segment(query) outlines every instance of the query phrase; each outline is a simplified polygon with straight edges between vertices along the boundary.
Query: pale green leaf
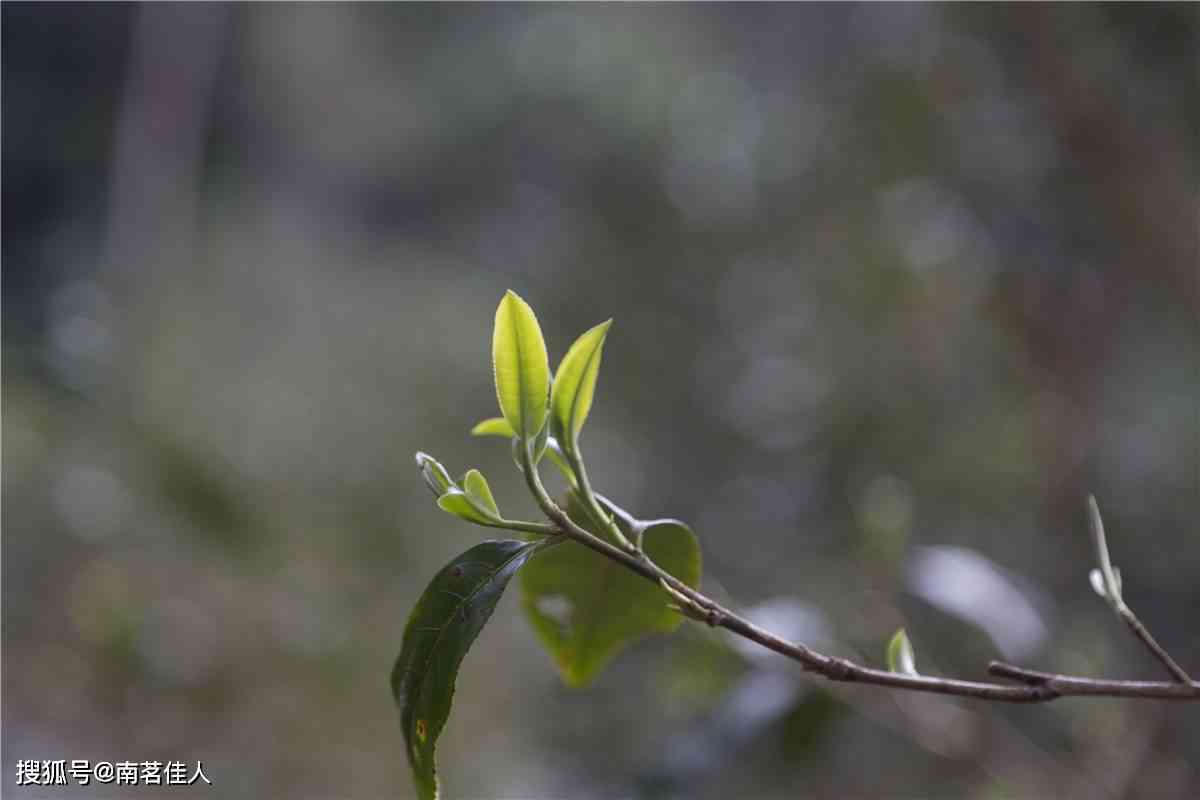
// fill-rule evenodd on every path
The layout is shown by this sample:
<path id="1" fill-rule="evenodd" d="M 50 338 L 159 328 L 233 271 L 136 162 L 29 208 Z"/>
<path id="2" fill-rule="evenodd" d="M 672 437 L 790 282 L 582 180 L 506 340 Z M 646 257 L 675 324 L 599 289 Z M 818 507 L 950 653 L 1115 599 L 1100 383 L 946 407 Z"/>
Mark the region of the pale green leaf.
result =
<path id="1" fill-rule="evenodd" d="M 471 429 L 471 435 L 476 436 L 499 436 L 507 438 L 511 438 L 516 435 L 512 427 L 508 420 L 502 417 L 495 417 L 480 421 Z"/>
<path id="2" fill-rule="evenodd" d="M 496 390 L 501 412 L 516 434 L 526 440 L 530 440 L 538 434 L 546 421 L 549 400 L 550 372 L 547 352 L 541 329 L 530 306 L 510 289 L 502 299 L 497 309 L 493 337 L 493 362 Z"/>
<path id="3" fill-rule="evenodd" d="M 591 409 L 605 338 L 612 323 L 611 319 L 595 326 L 583 334 L 572 344 L 558 368 L 551 396 L 551 424 L 554 428 L 554 433 L 568 450 L 572 449 Z"/>
<path id="4" fill-rule="evenodd" d="M 496 526 L 501 520 L 488 509 L 484 507 L 465 492 L 457 488 L 452 488 L 438 499 L 438 506 L 447 512 L 473 523 L 488 526 Z"/>
<path id="5" fill-rule="evenodd" d="M 455 486 L 446 469 L 435 459 L 423 452 L 418 452 L 415 458 L 424 480 L 436 497 L 440 497 Z"/>
<path id="6" fill-rule="evenodd" d="M 465 475 L 462 482 L 463 488 L 473 501 L 481 505 L 494 516 L 499 517 L 500 513 L 489 486 L 483 475 L 477 469 L 471 469 Z"/>
<path id="7" fill-rule="evenodd" d="M 911 675 L 917 675 L 914 652 L 910 641 L 905 630 L 902 628 L 897 630 L 889 642 L 886 651 L 886 658 L 889 671 L 899 673 Z"/>

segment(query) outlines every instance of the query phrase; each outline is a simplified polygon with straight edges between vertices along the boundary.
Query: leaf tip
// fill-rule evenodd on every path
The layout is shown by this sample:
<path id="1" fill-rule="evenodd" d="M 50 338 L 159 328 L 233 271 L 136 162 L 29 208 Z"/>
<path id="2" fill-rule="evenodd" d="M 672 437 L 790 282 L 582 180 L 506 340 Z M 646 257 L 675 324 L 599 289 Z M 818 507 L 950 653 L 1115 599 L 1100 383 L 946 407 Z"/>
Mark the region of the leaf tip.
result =
<path id="1" fill-rule="evenodd" d="M 526 309 L 532 312 L 532 308 L 524 298 L 512 289 L 507 289 L 502 297 L 498 308 L 498 312 L 506 307 L 515 306 L 519 308 Z"/>
<path id="2" fill-rule="evenodd" d="M 437 460 L 424 452 L 418 451 L 415 455 L 416 464 L 427 485 L 436 497 L 440 497 L 454 487 L 454 483 L 445 469 Z"/>

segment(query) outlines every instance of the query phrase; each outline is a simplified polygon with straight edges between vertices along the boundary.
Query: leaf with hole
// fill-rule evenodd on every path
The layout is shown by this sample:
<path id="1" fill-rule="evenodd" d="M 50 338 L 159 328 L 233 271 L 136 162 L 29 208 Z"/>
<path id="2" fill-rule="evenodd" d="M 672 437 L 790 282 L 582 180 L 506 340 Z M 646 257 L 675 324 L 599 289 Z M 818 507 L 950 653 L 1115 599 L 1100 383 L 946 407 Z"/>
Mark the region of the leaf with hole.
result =
<path id="1" fill-rule="evenodd" d="M 547 352 L 543 336 L 534 312 L 526 302 L 510 290 L 503 297 L 497 309 L 493 334 L 493 365 L 496 391 L 501 413 L 516 434 L 526 440 L 532 440 L 541 430 L 546 421 L 550 387 L 550 372 Z"/>
<path id="2" fill-rule="evenodd" d="M 440 571 L 426 588 L 409 617 L 401 650 L 392 672 L 391 683 L 394 699 L 399 709 L 407 756 L 419 798 L 429 800 L 438 796 L 438 782 L 435 759 L 436 744 L 450 713 L 456 678 L 462 660 L 491 615 L 510 579 L 537 548 L 538 544 L 507 540 L 482 542 L 461 554 Z"/>
<path id="3" fill-rule="evenodd" d="M 580 336 L 571 346 L 559 365 L 551 395 L 551 424 L 554 434 L 568 451 L 573 451 L 580 431 L 591 409 L 605 338 L 612 323 L 611 319 L 593 327 Z"/>
<path id="4" fill-rule="evenodd" d="M 652 633 L 674 631 L 683 618 L 668 607 L 669 597 L 661 587 L 577 543 L 567 542 L 534 558 L 523 571 L 520 582 L 523 608 L 529 621 L 554 660 L 564 681 L 571 686 L 587 685 L 614 656 L 637 639 Z M 701 576 L 701 552 L 695 536 L 686 525 L 675 520 L 656 520 L 645 524 L 641 539 L 644 550 L 653 561 L 687 585 L 696 588 Z M 573 491 L 568 493 L 567 512 L 576 522 L 611 543 L 613 538 L 593 524 Z M 633 530 L 624 532 L 633 538 Z"/>

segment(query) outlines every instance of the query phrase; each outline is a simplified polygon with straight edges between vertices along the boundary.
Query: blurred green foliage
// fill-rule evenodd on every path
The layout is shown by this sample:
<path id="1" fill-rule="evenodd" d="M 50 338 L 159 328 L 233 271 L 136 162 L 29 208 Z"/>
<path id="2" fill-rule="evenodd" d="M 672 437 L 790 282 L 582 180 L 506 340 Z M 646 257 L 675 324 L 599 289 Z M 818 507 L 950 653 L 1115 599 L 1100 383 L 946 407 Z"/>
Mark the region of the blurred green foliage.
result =
<path id="1" fill-rule="evenodd" d="M 537 309 L 555 364 L 577 331 L 611 315 L 603 379 L 585 437 L 595 487 L 639 516 L 685 519 L 705 548 L 705 588 L 741 608 L 785 598 L 821 617 L 834 649 L 882 660 L 882 644 L 902 625 L 918 645 L 922 672 L 975 675 L 1006 639 L 1028 666 L 1148 679 L 1157 669 L 1089 588 L 1085 495 L 1099 497 L 1127 599 L 1181 664 L 1200 670 L 1200 639 L 1187 611 L 1200 604 L 1200 442 L 1195 223 L 1200 83 L 1195 9 L 1184 5 L 358 6 L 92 6 L 3 4 L 3 735 L 10 758 L 201 759 L 222 796 L 390 796 L 407 783 L 396 720 L 383 678 L 427 577 L 480 536 L 436 510 L 411 462 L 418 448 L 483 472 L 506 515 L 537 516 L 506 451 L 464 433 L 495 409 L 486 344 L 496 297 L 513 286 Z M 1059 703 L 1042 712 L 918 701 L 861 688 L 820 702 L 807 676 L 738 655 L 679 657 L 691 633 L 637 643 L 585 692 L 566 692 L 519 614 L 500 610 L 464 663 L 441 751 L 462 796 L 1188 797 L 1198 780 L 1200 730 L 1190 710 L 1124 703 Z M 915 569 L 938 546 L 979 556 L 956 586 L 957 613 L 920 592 Z M 964 613 L 1001 607 L 979 587 L 1027 602 L 1026 617 Z M 813 737 L 795 735 L 790 713 L 806 715 Z M 713 769 L 712 746 L 740 756 Z"/>

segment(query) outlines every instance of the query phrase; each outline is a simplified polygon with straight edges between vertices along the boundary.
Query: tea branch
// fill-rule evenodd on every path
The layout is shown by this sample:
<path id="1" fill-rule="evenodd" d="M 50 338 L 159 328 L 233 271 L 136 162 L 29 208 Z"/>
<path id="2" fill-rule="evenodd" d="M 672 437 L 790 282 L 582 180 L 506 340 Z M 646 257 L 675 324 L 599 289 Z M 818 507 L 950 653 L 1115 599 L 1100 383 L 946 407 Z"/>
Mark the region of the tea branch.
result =
<path id="1" fill-rule="evenodd" d="M 1038 703 L 1069 696 L 1098 696 L 1185 701 L 1200 700 L 1200 683 L 1190 680 L 1116 594 L 1117 612 L 1176 678 L 1175 682 L 1160 682 L 1100 679 L 1030 670 L 1000 662 L 992 662 L 988 669 L 992 675 L 1014 681 L 1017 685 L 898 673 L 866 666 L 847 659 L 822 653 L 802 643 L 784 640 L 673 577 L 640 550 L 627 552 L 577 525 L 546 491 L 528 447 L 522 449 L 522 465 L 527 485 L 543 512 L 561 534 L 664 588 L 676 602 L 677 609 L 687 617 L 728 631 L 799 663 L 804 669 L 834 681 L 874 685 L 903 690 L 959 696 L 997 702 Z M 1092 498 L 1089 506 L 1095 536 L 1100 515 Z M 1103 539 L 1102 523 L 1097 538 Z"/>

